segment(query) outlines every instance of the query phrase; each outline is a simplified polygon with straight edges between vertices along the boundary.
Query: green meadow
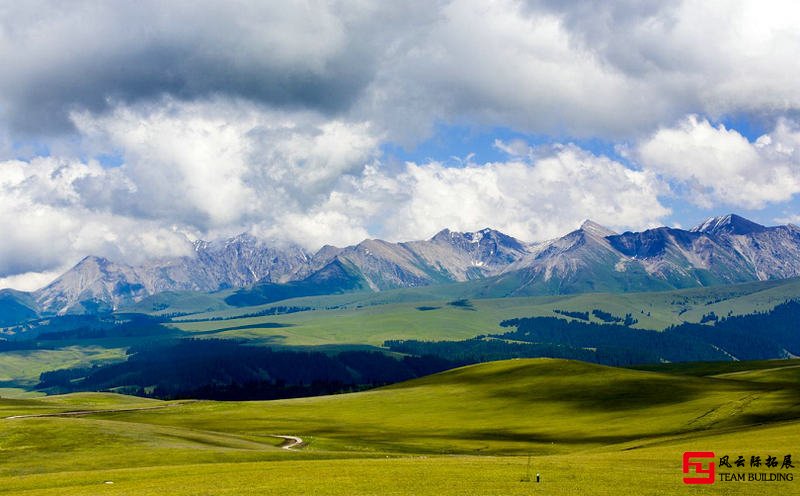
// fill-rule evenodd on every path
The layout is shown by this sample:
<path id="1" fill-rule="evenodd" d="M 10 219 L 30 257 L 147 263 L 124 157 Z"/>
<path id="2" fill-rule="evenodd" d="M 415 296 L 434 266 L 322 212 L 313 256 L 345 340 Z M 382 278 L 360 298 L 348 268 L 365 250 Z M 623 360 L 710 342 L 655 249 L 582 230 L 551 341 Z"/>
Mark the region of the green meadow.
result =
<path id="1" fill-rule="evenodd" d="M 125 349 L 109 343 L 92 344 L 68 344 L 62 348 L 51 349 L 7 351 L 0 353 L 0 383 L 12 384 L 16 386 L 30 386 L 37 383 L 41 372 L 52 370 L 56 368 L 66 368 L 125 360 Z M 11 388 L 4 394 L 0 389 L 0 397 L 8 396 L 12 392 Z"/>
<path id="2" fill-rule="evenodd" d="M 694 487 L 682 484 L 681 459 L 683 451 L 713 451 L 720 456 L 753 455 L 782 457 L 791 453 L 800 462 L 800 378 L 792 361 L 760 362 L 748 373 L 747 369 L 706 375 L 628 370 L 564 360 L 534 359 L 494 362 L 461 368 L 384 388 L 352 394 L 262 402 L 160 401 L 97 393 L 56 396 L 39 399 L 0 400 L 0 494 L 186 494 L 398 494 L 621 494 L 800 494 L 800 482 L 726 483 Z M 280 435 L 300 436 L 305 444 L 292 450 L 282 449 Z M 762 467 L 751 471 L 770 473 L 781 471 Z"/>
<path id="3" fill-rule="evenodd" d="M 459 285 L 389 291 L 378 293 L 361 293 L 292 299 L 269 305 L 200 313 L 176 318 L 173 327 L 196 336 L 231 337 L 268 340 L 270 344 L 315 346 L 320 345 L 365 344 L 377 346 L 390 339 L 465 339 L 481 334 L 506 332 L 498 324 L 505 319 L 539 316 L 558 316 L 553 310 L 588 312 L 597 308 L 621 317 L 629 313 L 638 321 L 634 328 L 658 330 L 684 322 L 699 322 L 703 316 L 712 312 L 719 316 L 738 315 L 768 310 L 800 293 L 800 279 L 785 280 L 662 292 L 632 293 L 589 293 L 573 295 L 531 297 L 469 298 L 470 307 L 466 308 L 447 304 L 469 293 L 462 288 L 460 295 L 454 292 Z M 311 310 L 285 314 L 242 318 L 234 318 L 279 306 L 311 308 Z"/>

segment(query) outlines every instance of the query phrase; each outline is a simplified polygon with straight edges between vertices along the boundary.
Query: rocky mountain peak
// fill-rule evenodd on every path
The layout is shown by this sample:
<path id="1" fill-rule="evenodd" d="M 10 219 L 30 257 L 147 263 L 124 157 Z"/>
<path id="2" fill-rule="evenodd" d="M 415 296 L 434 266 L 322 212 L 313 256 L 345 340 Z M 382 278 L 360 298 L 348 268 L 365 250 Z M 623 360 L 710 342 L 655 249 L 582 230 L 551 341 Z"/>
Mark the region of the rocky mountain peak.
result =
<path id="1" fill-rule="evenodd" d="M 610 229 L 602 225 L 591 220 L 587 219 L 582 224 L 580 227 L 581 231 L 601 237 L 605 237 L 610 236 L 618 234 Z"/>
<path id="2" fill-rule="evenodd" d="M 200 252 L 208 249 L 208 248 L 210 244 L 208 241 L 198 239 L 192 242 L 195 252 Z"/>
<path id="3" fill-rule="evenodd" d="M 716 234 L 735 234 L 739 235 L 750 234 L 766 230 L 766 227 L 735 214 L 730 214 L 722 216 L 714 217 L 709 218 L 697 226 L 691 229 L 692 232 L 696 232 Z"/>
<path id="4" fill-rule="evenodd" d="M 476 231 L 461 232 L 444 229 L 432 237 L 429 241 L 461 246 L 467 244 L 481 244 L 492 243 L 509 249 L 521 251 L 525 249 L 523 244 L 518 240 L 499 231 L 487 227 Z"/>
<path id="5" fill-rule="evenodd" d="M 110 262 L 109 260 L 103 257 L 93 255 L 89 255 L 80 260 L 74 267 L 95 266 L 104 266 L 109 264 Z"/>
<path id="6" fill-rule="evenodd" d="M 450 231 L 450 229 L 445 228 L 440 231 L 430 238 L 430 241 L 445 241 L 450 239 L 452 234 L 456 234 L 454 232 Z"/>

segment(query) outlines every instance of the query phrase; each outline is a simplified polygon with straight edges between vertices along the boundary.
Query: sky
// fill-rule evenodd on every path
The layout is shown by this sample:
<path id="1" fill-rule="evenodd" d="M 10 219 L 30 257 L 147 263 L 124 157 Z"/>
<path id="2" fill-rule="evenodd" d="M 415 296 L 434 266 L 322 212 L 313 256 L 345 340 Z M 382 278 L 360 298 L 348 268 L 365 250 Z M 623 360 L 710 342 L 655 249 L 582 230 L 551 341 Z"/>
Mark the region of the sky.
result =
<path id="1" fill-rule="evenodd" d="M 660 225 L 689 228 L 708 217 L 734 212 L 765 224 L 800 223 L 800 5 L 791 1 L 641 1 L 469 0 L 388 2 L 374 1 L 137 1 L 0 1 L 0 286 L 28 290 L 42 286 L 90 253 L 129 263 L 192 254 L 192 241 L 249 232 L 275 243 L 297 243 L 312 251 L 325 244 L 348 245 L 372 237 L 395 241 L 427 238 L 444 228 L 468 232 L 490 226 L 526 241 L 546 240 L 573 230 L 588 218 L 617 230 L 640 230 Z"/>

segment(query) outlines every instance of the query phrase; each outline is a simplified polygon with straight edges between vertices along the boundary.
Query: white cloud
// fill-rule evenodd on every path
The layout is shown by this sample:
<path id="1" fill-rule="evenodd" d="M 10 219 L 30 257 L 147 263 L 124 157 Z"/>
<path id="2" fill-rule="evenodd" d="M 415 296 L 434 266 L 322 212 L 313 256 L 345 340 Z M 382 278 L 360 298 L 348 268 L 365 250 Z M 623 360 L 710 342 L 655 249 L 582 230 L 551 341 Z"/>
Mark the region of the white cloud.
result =
<path id="1" fill-rule="evenodd" d="M 362 239 L 364 231 L 387 240 L 402 241 L 427 237 L 444 228 L 465 231 L 491 227 L 528 241 L 547 239 L 574 229 L 587 217 L 615 228 L 644 227 L 654 225 L 671 212 L 657 200 L 663 186 L 651 172 L 635 171 L 605 157 L 594 155 L 573 145 L 558 145 L 541 149 L 532 149 L 525 145 L 529 151 L 524 157 L 512 155 L 508 162 L 478 163 L 469 161 L 457 169 L 435 162 L 422 164 L 408 163 L 401 170 L 386 170 L 378 166 L 368 166 L 362 175 L 341 184 L 320 207 L 321 211 L 339 213 L 340 221 L 330 223 L 342 229 L 338 239 L 352 242 Z M 313 224 L 313 217 L 295 222 L 299 225 Z M 324 232 L 332 231 L 320 225 L 315 227 Z M 522 144 L 517 142 L 512 149 L 521 150 Z M 498 141 L 498 148 L 510 147 Z"/>
<path id="2" fill-rule="evenodd" d="M 186 103 L 167 101 L 155 109 L 120 107 L 110 115 L 99 117 L 88 114 L 75 115 L 76 126 L 94 141 L 94 146 L 125 150 L 125 164 L 109 172 L 99 181 L 85 181 L 86 191 L 94 194 L 94 201 L 120 212 L 191 226 L 202 231 L 227 230 L 266 220 L 276 223 L 287 213 L 309 209 L 326 197 L 332 188 L 344 175 L 357 174 L 376 156 L 378 141 L 367 124 L 328 119 L 310 112 L 289 112 L 255 108 L 242 102 L 219 100 L 209 103 Z"/>
<path id="3" fill-rule="evenodd" d="M 157 106 L 118 106 L 113 113 L 99 116 L 84 112 L 72 114 L 77 128 L 81 131 L 85 148 L 96 154 L 118 150 L 125 162 L 118 167 L 104 167 L 95 161 L 50 157 L 0 162 L 0 228 L 5 234 L 0 249 L 0 278 L 18 285 L 41 280 L 36 274 L 54 270 L 90 254 L 134 263 L 163 256 L 177 256 L 191 253 L 190 239 L 218 237 L 253 229 L 274 238 L 299 242 L 307 246 L 325 242 L 349 242 L 368 233 L 342 204 L 334 205 L 336 185 L 346 177 L 360 176 L 363 169 L 375 160 L 378 141 L 366 123 L 350 123 L 303 111 L 293 112 L 259 109 L 238 101 L 220 100 L 207 103 L 164 102 Z M 7 277 L 32 272 L 25 280 Z"/>
<path id="4" fill-rule="evenodd" d="M 792 214 L 794 215 L 783 216 L 775 218 L 774 222 L 782 225 L 789 224 L 800 225 L 800 215 L 796 214 Z"/>
<path id="5" fill-rule="evenodd" d="M 547 239 L 574 229 L 587 217 L 612 227 L 646 226 L 654 224 L 669 214 L 669 210 L 660 204 L 657 197 L 660 187 L 654 175 L 648 172 L 630 170 L 621 164 L 604 157 L 594 155 L 573 145 L 558 145 L 546 152 L 542 151 L 526 160 L 481 164 L 471 163 L 462 168 L 449 168 L 437 163 L 421 165 L 408 163 L 406 171 L 397 177 L 396 195 L 402 198 L 395 211 L 384 223 L 393 238 L 408 239 L 431 234 L 445 227 L 457 230 L 474 230 L 486 227 L 492 227 L 528 241 Z"/>
<path id="6" fill-rule="evenodd" d="M 543 11 L 527 12 L 518 1 L 479 2 L 455 0 L 442 7 L 439 20 L 417 34 L 413 41 L 401 44 L 381 66 L 365 100 L 371 107 L 365 111 L 391 129 L 393 136 L 414 138 L 429 130 L 428 126 L 439 120 L 506 126 L 530 132 L 579 135 L 602 131 L 605 136 L 645 124 L 654 106 L 628 106 L 630 98 L 646 98 L 652 91 L 608 64 L 593 50 L 578 46 L 557 13 Z M 616 119 L 623 107 L 627 110 L 625 120 Z"/>
<path id="7" fill-rule="evenodd" d="M 691 115 L 674 127 L 661 129 L 638 145 L 635 155 L 642 166 L 664 176 L 684 189 L 688 200 L 703 207 L 722 204 L 750 208 L 762 208 L 769 203 L 788 201 L 800 191 L 800 130 L 796 124 L 787 120 L 780 120 L 772 132 L 759 137 L 755 142 L 751 142 L 735 130 L 727 129 L 722 125 L 714 127 L 706 120 Z"/>
<path id="8" fill-rule="evenodd" d="M 5 277 L 0 277 L 0 288 L 11 288 L 22 291 L 33 291 L 45 286 L 54 280 L 70 267 L 66 266 L 57 270 L 41 272 L 31 272 Z"/>
<path id="9" fill-rule="evenodd" d="M 36 273 L 57 270 L 90 254 L 128 260 L 134 263 L 162 256 L 175 256 L 190 253 L 191 247 L 186 237 L 156 222 L 128 217 L 90 209 L 81 204 L 82 199 L 72 197 L 74 183 L 69 177 L 61 178 L 49 185 L 37 181 L 35 176 L 28 175 L 18 182 L 0 184 L 0 229 L 4 234 L 0 249 L 0 278 L 31 272 Z M 55 178 L 60 164 L 54 160 L 41 159 L 35 166 L 40 170 L 49 162 Z M 0 169 L 7 170 L 19 165 L 12 163 L 0 163 Z M 51 196 L 47 195 L 46 186 L 50 186 Z"/>
<path id="10" fill-rule="evenodd" d="M 718 116 L 741 112 L 771 114 L 800 109 L 800 66 L 794 62 L 800 46 L 800 9 L 795 2 L 717 1 L 686 0 L 677 2 L 572 2 L 503 0 L 492 2 L 453 0 L 441 6 L 438 19 L 413 32 L 413 39 L 402 38 L 384 58 L 361 103 L 370 119 L 382 122 L 395 138 L 418 139 L 435 122 L 504 126 L 531 133 L 613 139 L 635 137 L 691 112 Z"/>

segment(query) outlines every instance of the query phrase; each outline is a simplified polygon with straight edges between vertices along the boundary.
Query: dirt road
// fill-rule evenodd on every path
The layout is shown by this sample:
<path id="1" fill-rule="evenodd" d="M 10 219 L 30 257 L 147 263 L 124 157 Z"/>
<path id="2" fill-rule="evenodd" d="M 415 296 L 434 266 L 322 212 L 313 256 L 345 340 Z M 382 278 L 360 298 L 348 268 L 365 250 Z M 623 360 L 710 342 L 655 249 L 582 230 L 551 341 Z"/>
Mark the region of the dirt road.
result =
<path id="1" fill-rule="evenodd" d="M 294 450 L 295 447 L 297 447 L 303 443 L 303 440 L 299 437 L 295 436 L 283 435 L 274 435 L 271 437 L 275 437 L 284 439 L 284 443 L 282 443 L 280 447 L 287 450 Z"/>

